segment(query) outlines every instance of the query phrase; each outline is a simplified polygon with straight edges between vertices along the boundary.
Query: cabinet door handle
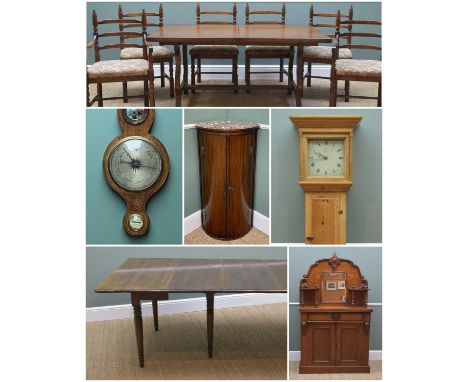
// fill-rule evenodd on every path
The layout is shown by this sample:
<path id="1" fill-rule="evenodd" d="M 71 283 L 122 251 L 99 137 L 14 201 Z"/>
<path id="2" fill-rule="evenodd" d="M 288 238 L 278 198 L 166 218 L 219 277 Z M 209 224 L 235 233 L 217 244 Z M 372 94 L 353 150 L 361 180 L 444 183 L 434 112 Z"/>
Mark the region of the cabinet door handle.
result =
<path id="1" fill-rule="evenodd" d="M 307 334 L 306 333 L 306 322 L 302 321 L 304 322 L 301 322 L 302 334 L 303 335 Z"/>
<path id="2" fill-rule="evenodd" d="M 229 186 L 228 189 L 229 193 L 232 193 L 233 191 L 233 187 Z"/>
<path id="3" fill-rule="evenodd" d="M 370 324 L 369 322 L 365 322 L 363 323 L 365 332 L 368 333 L 370 328 Z"/>

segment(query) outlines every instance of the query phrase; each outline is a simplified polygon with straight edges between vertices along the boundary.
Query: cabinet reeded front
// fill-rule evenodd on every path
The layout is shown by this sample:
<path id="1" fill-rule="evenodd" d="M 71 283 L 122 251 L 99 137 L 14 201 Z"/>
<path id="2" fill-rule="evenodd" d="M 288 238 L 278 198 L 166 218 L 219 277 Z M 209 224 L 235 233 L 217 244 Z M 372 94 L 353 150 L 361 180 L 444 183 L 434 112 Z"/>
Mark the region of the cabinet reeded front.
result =
<path id="1" fill-rule="evenodd" d="M 231 240 L 244 236 L 252 228 L 253 222 L 256 139 L 259 125 L 255 123 L 220 121 L 199 123 L 197 125 L 199 160 L 202 224 L 205 232 L 212 237 L 225 240 Z"/>
<path id="2" fill-rule="evenodd" d="M 369 335 L 372 309 L 367 308 L 368 288 L 367 280 L 362 276 L 359 267 L 349 260 L 339 259 L 335 254 L 329 259 L 319 260 L 310 267 L 308 272 L 300 282 L 300 289 L 301 345 L 301 358 L 299 368 L 299 373 L 369 373 Z"/>
<path id="3" fill-rule="evenodd" d="M 303 188 L 305 195 L 305 244 L 346 244 L 346 212 L 347 192 L 352 185 L 352 141 L 354 129 L 356 129 L 362 117 L 358 116 L 292 116 L 290 118 L 298 129 L 300 140 L 300 178 L 299 185 Z"/>

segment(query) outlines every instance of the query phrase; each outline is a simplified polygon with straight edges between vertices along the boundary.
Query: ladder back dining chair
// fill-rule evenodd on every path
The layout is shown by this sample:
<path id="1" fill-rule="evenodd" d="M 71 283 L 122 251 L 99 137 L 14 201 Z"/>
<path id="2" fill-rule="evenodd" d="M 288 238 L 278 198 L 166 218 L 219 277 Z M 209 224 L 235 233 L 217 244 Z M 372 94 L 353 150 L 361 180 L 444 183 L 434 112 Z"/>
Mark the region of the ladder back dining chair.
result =
<path id="1" fill-rule="evenodd" d="M 267 46 L 261 45 L 259 46 L 254 45 L 250 46 L 246 46 L 245 53 L 245 81 L 247 85 L 250 85 L 251 74 L 270 73 L 279 73 L 279 81 L 283 82 L 284 75 L 288 76 L 288 81 L 292 80 L 292 73 L 294 58 L 294 47 L 282 46 Z M 280 10 L 251 10 L 249 3 L 246 3 L 245 12 L 245 23 L 248 25 L 260 24 L 285 25 L 286 19 L 286 4 L 283 2 Z M 280 66 L 279 71 L 266 71 L 252 72 L 250 69 L 251 59 L 280 59 Z M 289 59 L 288 72 L 284 68 L 284 59 Z M 265 15 L 274 17 L 272 19 L 266 20 L 257 18 Z M 288 90 L 288 94 L 291 94 L 291 90 Z"/>
<path id="2" fill-rule="evenodd" d="M 340 58 L 340 52 L 342 48 L 354 50 L 381 51 L 381 22 L 374 20 L 340 20 L 339 36 L 336 42 L 337 46 L 332 49 L 331 79 L 330 96 L 329 105 L 335 107 L 338 97 L 345 98 L 345 102 L 348 102 L 350 98 L 361 99 L 373 99 L 377 100 L 377 106 L 381 107 L 382 99 L 381 93 L 382 89 L 382 76 L 381 59 L 372 59 L 368 60 L 362 59 L 344 59 Z M 378 92 L 377 96 L 356 96 L 350 95 L 349 85 L 345 90 L 345 95 L 338 94 L 337 89 L 337 84 L 338 80 L 351 81 L 374 82 L 378 82 Z M 370 39 L 375 43 L 355 44 L 356 38 L 363 39 Z M 341 25 L 352 25 L 354 29 L 350 32 L 341 32 Z M 341 37 L 354 39 L 352 43 L 348 43 L 340 44 Z M 377 30 L 377 32 L 368 32 L 369 28 L 372 30 Z M 359 31 L 355 31 L 357 26 L 360 27 Z"/>
<path id="3" fill-rule="evenodd" d="M 195 86 L 195 79 L 199 84 L 202 79 L 202 74 L 231 74 L 232 82 L 234 85 L 234 92 L 237 93 L 238 79 L 238 59 L 239 51 L 236 45 L 195 45 L 190 49 L 191 63 L 191 84 Z M 237 25 L 237 7 L 235 2 L 232 9 L 228 11 L 212 10 L 201 10 L 200 3 L 196 4 L 196 23 L 200 25 Z M 232 64 L 232 71 L 222 71 L 218 72 L 202 71 L 201 59 L 212 59 L 231 60 Z M 230 20 L 213 19 L 212 15 L 217 16 L 230 16 Z M 195 93 L 195 89 L 192 88 L 192 93 Z M 209 19 L 205 19 L 206 15 Z"/>
<path id="4" fill-rule="evenodd" d="M 169 80 L 170 93 L 170 97 L 174 97 L 174 87 L 173 64 L 174 52 L 161 45 L 153 45 L 153 56 L 152 54 L 153 63 L 159 63 L 160 67 L 160 75 L 155 75 L 154 79 L 160 79 L 161 83 L 161 87 L 165 87 L 165 79 Z M 164 22 L 164 16 L 163 7 L 161 3 L 159 6 L 158 12 L 146 12 L 146 28 L 159 28 L 163 26 Z M 120 57 L 122 60 L 131 59 L 139 59 L 143 57 L 143 49 L 135 48 L 123 48 L 120 53 Z M 119 19 L 138 18 L 142 18 L 142 13 L 124 13 L 121 5 L 119 5 L 118 10 Z M 133 29 L 139 25 L 122 23 L 119 25 L 120 31 L 124 31 L 127 29 Z M 125 81 L 123 84 L 124 103 L 128 102 L 128 97 L 127 84 Z M 126 38 L 123 34 L 120 38 L 120 43 L 125 43 Z M 168 63 L 169 69 L 169 76 L 165 71 L 165 63 Z"/>
<path id="5" fill-rule="evenodd" d="M 347 15 L 338 10 L 336 13 L 323 13 L 317 12 L 311 3 L 309 14 L 309 25 L 321 29 L 321 31 L 327 33 L 328 37 L 346 39 L 346 44 L 351 44 L 351 36 L 340 36 L 339 31 L 340 28 L 345 28 L 347 32 L 352 32 L 352 24 L 340 24 L 340 20 L 352 20 L 353 16 L 353 7 L 350 6 Z M 307 72 L 304 76 L 307 80 L 307 87 L 311 87 L 311 78 L 326 79 L 330 79 L 330 77 L 312 75 L 312 64 L 314 63 L 331 65 L 332 57 L 332 50 L 333 46 L 321 46 L 317 45 L 304 48 L 303 58 L 305 63 L 307 62 Z M 348 48 L 342 48 L 339 52 L 339 59 L 348 59 L 352 58 L 352 51 Z M 349 81 L 346 80 L 345 87 L 349 87 Z"/>
<path id="6" fill-rule="evenodd" d="M 145 11 L 143 10 L 141 19 L 111 19 L 99 20 L 94 9 L 92 14 L 93 32 L 93 39 L 86 47 L 94 49 L 95 63 L 87 66 L 87 106 L 92 106 L 97 100 L 99 108 L 103 106 L 103 101 L 108 100 L 124 99 L 124 96 L 103 97 L 103 83 L 121 82 L 142 81 L 144 85 L 143 94 L 127 96 L 127 98 L 144 98 L 144 106 L 154 107 L 154 77 L 152 55 L 152 47 L 147 44 L 146 39 L 146 18 Z M 125 48 L 135 48 L 142 49 L 143 54 L 142 58 L 123 60 L 101 60 L 101 51 L 111 49 L 123 49 Z M 118 28 L 120 24 L 128 24 L 126 23 L 135 25 L 137 31 L 122 31 Z M 114 39 L 122 36 L 139 40 L 136 42 L 115 43 Z M 97 84 L 97 95 L 90 101 L 89 84 Z M 100 32 L 99 28 L 106 25 L 116 29 L 108 32 Z"/>

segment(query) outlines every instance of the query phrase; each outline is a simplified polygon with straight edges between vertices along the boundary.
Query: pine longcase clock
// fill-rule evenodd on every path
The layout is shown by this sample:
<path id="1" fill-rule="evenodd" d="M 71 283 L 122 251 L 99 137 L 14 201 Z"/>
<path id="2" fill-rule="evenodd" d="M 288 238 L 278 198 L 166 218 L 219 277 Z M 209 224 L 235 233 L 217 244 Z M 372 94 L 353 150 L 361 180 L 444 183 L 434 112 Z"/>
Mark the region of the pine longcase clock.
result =
<path id="1" fill-rule="evenodd" d="M 104 153 L 103 160 L 103 167 L 105 178 L 110 187 L 120 195 L 126 202 L 127 210 L 123 218 L 123 227 L 130 236 L 141 236 L 148 232 L 150 224 L 150 220 L 146 210 L 146 205 L 150 198 L 164 185 L 169 173 L 169 156 L 164 146 L 159 140 L 149 133 L 155 117 L 155 111 L 148 109 L 118 109 L 117 114 L 123 133 L 111 141 Z"/>
<path id="2" fill-rule="evenodd" d="M 346 244 L 346 214 L 347 192 L 352 185 L 352 143 L 353 133 L 361 120 L 362 116 L 291 116 L 290 118 L 298 130 L 300 139 L 300 177 L 299 184 L 305 192 L 305 244 Z"/>

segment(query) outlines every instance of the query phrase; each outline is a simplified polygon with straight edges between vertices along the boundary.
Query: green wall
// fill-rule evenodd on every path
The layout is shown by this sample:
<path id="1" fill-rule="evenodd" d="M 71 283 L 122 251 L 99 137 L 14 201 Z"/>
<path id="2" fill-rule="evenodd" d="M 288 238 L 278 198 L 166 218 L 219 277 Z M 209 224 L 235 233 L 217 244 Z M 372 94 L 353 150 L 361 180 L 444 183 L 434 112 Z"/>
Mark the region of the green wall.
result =
<path id="1" fill-rule="evenodd" d="M 196 128 L 185 129 L 184 136 L 184 164 L 185 168 L 184 203 L 184 216 L 186 217 L 201 209 L 199 191 L 200 187 L 199 178 L 197 142 Z M 257 135 L 257 148 L 255 184 L 254 206 L 255 210 L 268 217 L 269 213 L 269 130 L 265 129 L 259 129 Z M 191 124 L 204 121 L 225 120 L 250 121 L 268 125 L 269 123 L 269 109 L 185 109 L 184 114 L 184 124 Z"/>
<path id="2" fill-rule="evenodd" d="M 289 305 L 289 350 L 294 351 L 300 350 L 300 334 L 299 295 L 298 291 L 300 279 L 306 274 L 310 266 L 318 260 L 331 257 L 334 252 L 341 258 L 349 259 L 359 266 L 362 274 L 368 280 L 369 286 L 369 304 L 382 304 L 382 247 L 340 247 L 294 247 L 289 249 L 289 301 L 295 305 Z M 371 321 L 370 344 L 370 350 L 382 350 L 382 305 L 368 305 L 373 311 Z"/>
<path id="3" fill-rule="evenodd" d="M 299 177 L 299 135 L 288 117 L 292 115 L 360 115 L 364 118 L 355 132 L 353 142 L 353 185 L 348 193 L 347 220 L 347 241 L 351 243 L 382 243 L 382 128 L 381 109 L 355 109 L 351 110 L 336 109 L 272 109 L 271 114 L 272 123 L 271 132 L 272 167 L 271 192 L 272 204 L 271 218 L 271 238 L 273 243 L 304 243 L 304 192 L 298 183 Z"/>
<path id="4" fill-rule="evenodd" d="M 166 146 L 170 159 L 170 174 L 165 184 L 153 197 L 147 205 L 147 211 L 151 220 L 150 232 L 141 237 L 130 237 L 123 229 L 122 220 L 126 210 L 125 201 L 109 187 L 104 178 L 102 167 L 102 158 L 105 150 L 112 139 L 121 134 L 121 129 L 117 119 L 116 109 L 108 109 L 96 110 L 88 109 L 86 116 L 86 231 L 87 244 L 180 244 L 182 239 L 182 110 L 172 109 L 157 109 L 155 121 L 150 132 L 154 135 Z"/>
<path id="5" fill-rule="evenodd" d="M 86 254 L 86 307 L 93 307 L 126 304 L 130 304 L 130 298 L 128 293 L 118 293 L 100 294 L 94 293 L 95 287 L 105 278 L 123 263 L 128 257 L 139 258 L 176 258 L 227 259 L 273 259 L 286 260 L 287 256 L 287 252 L 285 247 L 225 247 L 221 251 L 216 247 L 146 247 L 139 246 L 130 248 L 120 247 L 87 247 Z M 193 298 L 204 296 L 201 294 L 174 293 L 170 295 L 170 299 Z"/>
<path id="6" fill-rule="evenodd" d="M 321 2 L 316 4 L 316 9 L 323 13 L 334 13 L 339 9 L 347 14 L 350 4 L 354 9 L 354 18 L 381 20 L 381 2 Z M 196 20 L 195 9 L 196 2 L 184 2 L 178 3 L 162 2 L 164 9 L 164 23 L 169 24 L 194 24 Z M 92 10 L 96 10 L 99 19 L 117 18 L 117 10 L 119 2 L 88 2 L 86 20 L 87 42 L 92 40 Z M 308 24 L 310 2 L 287 2 L 286 20 L 287 24 Z M 140 2 L 121 2 L 125 12 L 140 12 L 143 8 L 148 12 L 154 11 L 159 6 L 159 2 L 144 3 Z M 201 6 L 211 10 L 225 10 L 232 8 L 232 2 L 202 3 Z M 278 2 L 257 3 L 250 2 L 251 9 L 280 9 L 282 3 Z M 361 51 L 355 50 L 354 58 L 379 58 L 379 53 L 368 51 Z M 245 24 L 245 3 L 237 2 L 238 24 Z M 101 59 L 119 59 L 118 50 L 113 49 L 106 52 L 102 52 Z M 94 53 L 93 49 L 87 49 L 87 64 L 94 63 Z M 253 64 L 272 64 L 276 60 L 255 60 Z M 240 46 L 239 64 L 244 65 L 244 48 Z M 355 26 L 354 31 L 372 31 L 366 26 Z M 208 60 L 204 62 L 220 64 L 220 60 L 213 61 Z M 320 20 L 323 22 L 330 23 L 330 18 Z M 324 29 L 324 33 L 332 33 L 335 31 Z M 359 41 L 369 43 L 369 39 Z"/>

